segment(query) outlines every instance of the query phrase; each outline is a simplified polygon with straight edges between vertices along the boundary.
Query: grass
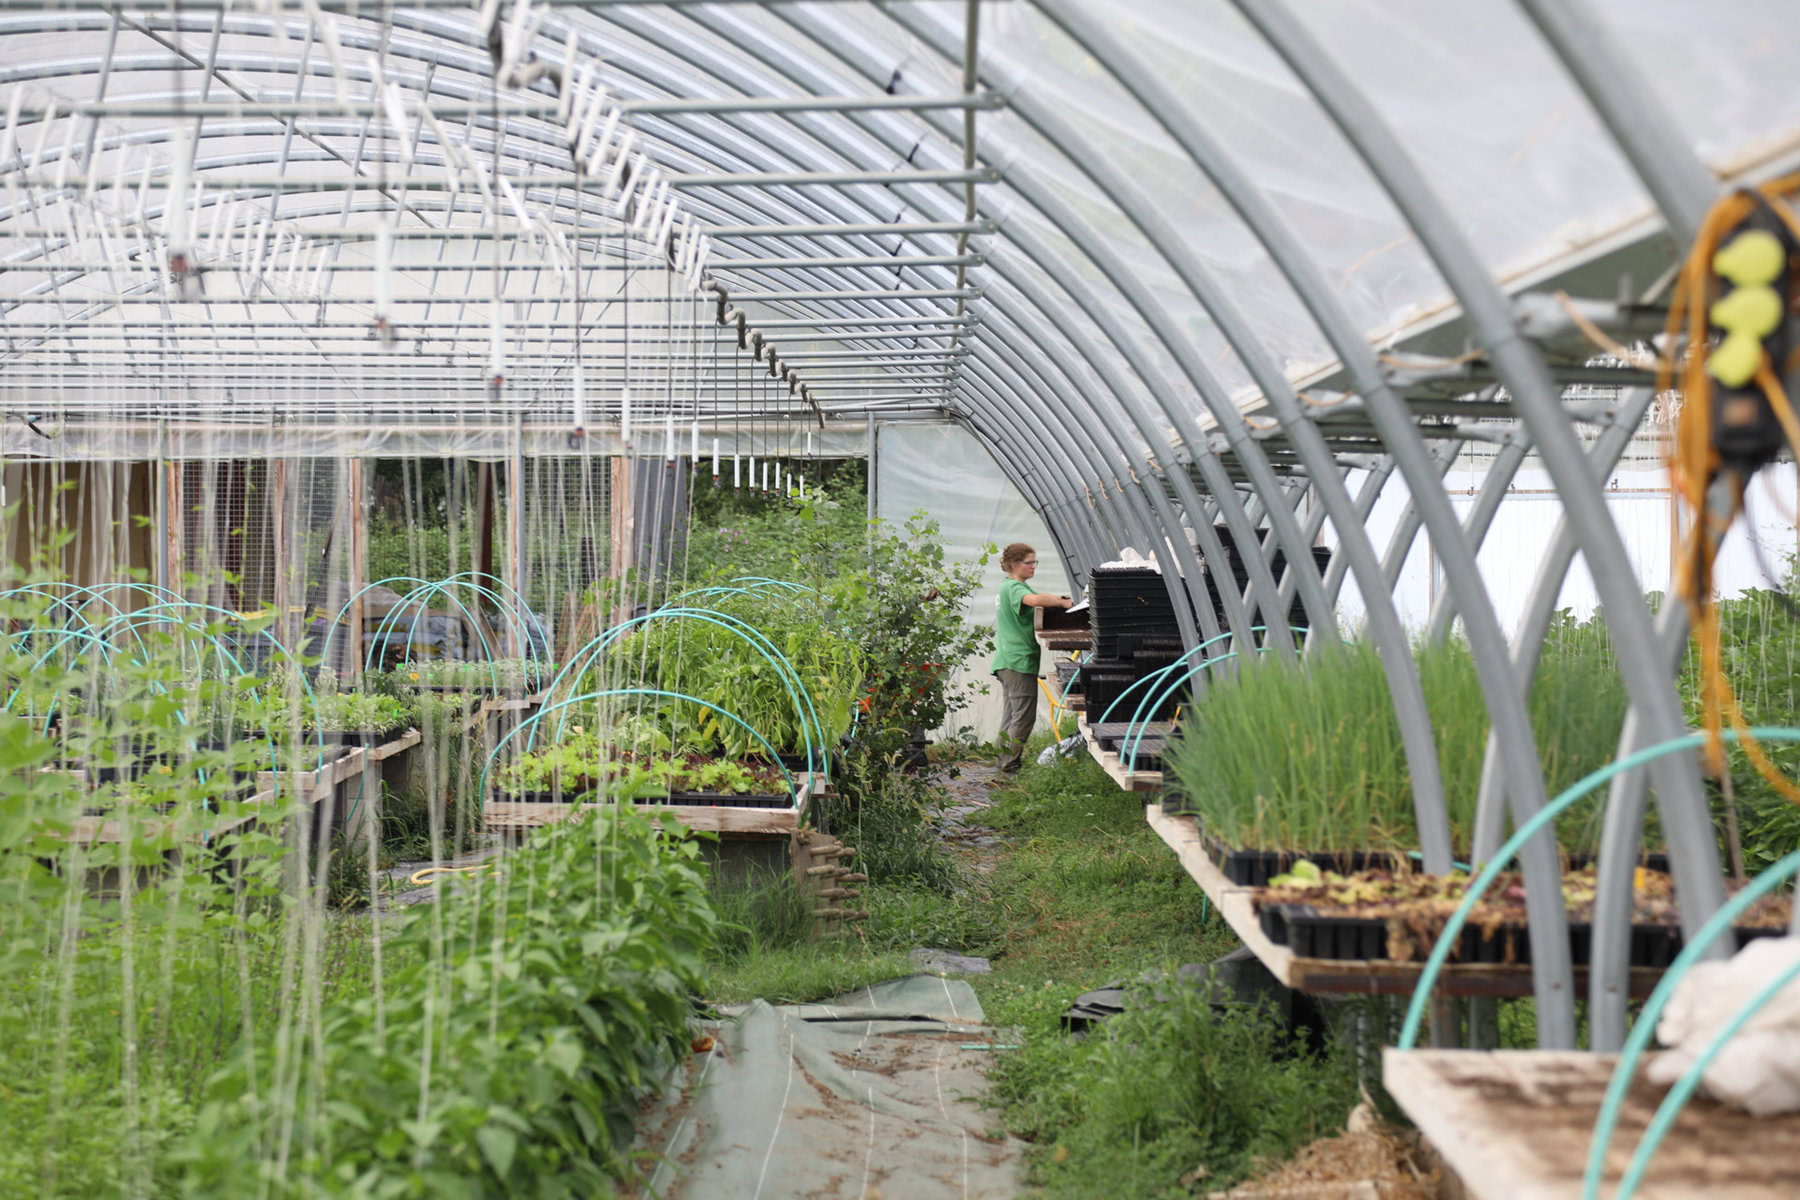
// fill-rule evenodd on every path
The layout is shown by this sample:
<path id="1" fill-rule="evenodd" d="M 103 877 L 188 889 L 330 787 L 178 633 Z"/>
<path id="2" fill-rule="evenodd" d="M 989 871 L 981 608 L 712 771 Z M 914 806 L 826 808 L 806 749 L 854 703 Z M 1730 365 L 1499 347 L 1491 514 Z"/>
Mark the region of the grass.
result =
<path id="1" fill-rule="evenodd" d="M 851 939 L 821 946 L 806 941 L 795 905 L 772 886 L 719 896 L 721 916 L 738 927 L 717 951 L 708 998 L 723 1002 L 750 999 L 811 1000 L 912 972 L 905 951 L 927 945 L 991 959 L 992 975 L 970 977 L 990 1023 L 1023 1048 L 997 1057 L 990 1074 L 997 1123 L 1032 1143 L 1030 1179 L 1050 1197 L 1191 1195 L 1184 1178 L 1204 1166 L 1207 1187 L 1221 1187 L 1246 1176 L 1261 1159 L 1281 1159 L 1310 1139 L 1339 1128 L 1356 1097 L 1347 1057 L 1334 1050 L 1320 1058 L 1291 1047 L 1265 1016 L 1238 1005 L 1222 1012 L 1183 990 L 1171 1002 L 1141 1004 L 1079 1043 L 1061 1031 L 1060 1016 L 1074 998 L 1096 987 L 1155 976 L 1181 963 L 1210 961 L 1236 947 L 1236 939 L 1217 916 L 1207 917 L 1201 893 L 1143 819 L 1141 798 L 1122 792 L 1085 756 L 1038 767 L 1031 757 L 1015 785 L 996 791 L 979 824 L 1001 835 L 1004 848 L 983 862 L 980 850 L 964 855 L 958 885 L 948 892 L 906 879 L 868 884 L 863 902 L 872 914 Z"/>

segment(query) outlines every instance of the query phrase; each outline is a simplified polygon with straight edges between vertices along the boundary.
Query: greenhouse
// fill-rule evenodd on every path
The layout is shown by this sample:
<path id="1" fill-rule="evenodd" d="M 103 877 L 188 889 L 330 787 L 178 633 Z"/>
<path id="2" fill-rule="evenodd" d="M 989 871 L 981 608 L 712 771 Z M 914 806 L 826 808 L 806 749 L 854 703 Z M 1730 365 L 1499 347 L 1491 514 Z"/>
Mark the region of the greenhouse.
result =
<path id="1" fill-rule="evenodd" d="M 1019 1197 L 1791 1198 L 1800 1175 L 1800 473 L 1800 91 L 1800 10 L 1784 0 L 411 0 L 0 1 L 0 690 L 0 1197 Z"/>

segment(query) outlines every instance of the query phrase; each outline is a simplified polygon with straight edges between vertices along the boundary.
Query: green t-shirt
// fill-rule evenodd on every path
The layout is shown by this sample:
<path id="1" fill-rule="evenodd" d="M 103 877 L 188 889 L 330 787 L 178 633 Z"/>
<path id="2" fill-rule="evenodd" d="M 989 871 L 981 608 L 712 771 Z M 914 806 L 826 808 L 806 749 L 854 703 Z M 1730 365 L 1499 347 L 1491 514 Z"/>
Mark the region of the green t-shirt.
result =
<path id="1" fill-rule="evenodd" d="M 1008 577 L 1001 586 L 997 599 L 996 632 L 996 649 L 992 664 L 992 671 L 1008 669 L 1035 676 L 1039 671 L 1041 648 L 1035 639 L 1031 610 L 1022 600 L 1033 592 L 1026 582 Z"/>

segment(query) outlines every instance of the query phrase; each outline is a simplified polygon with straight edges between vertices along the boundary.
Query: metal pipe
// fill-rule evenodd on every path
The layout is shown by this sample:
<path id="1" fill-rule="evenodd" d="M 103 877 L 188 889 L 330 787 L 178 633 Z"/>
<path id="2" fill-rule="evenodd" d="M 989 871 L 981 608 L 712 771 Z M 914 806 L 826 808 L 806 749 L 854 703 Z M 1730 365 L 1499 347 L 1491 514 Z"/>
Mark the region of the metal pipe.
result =
<path id="1" fill-rule="evenodd" d="M 1505 297 L 1382 118 L 1277 0 L 1253 6 L 1234 0 L 1235 5 L 1297 74 L 1402 213 L 1461 304 L 1478 340 L 1488 349 L 1536 443 L 1547 470 L 1565 496 L 1579 540 L 1619 646 L 1650 645 L 1653 630 L 1626 553 L 1541 360 L 1518 333 Z M 1710 824 L 1694 764 L 1672 757 L 1659 760 L 1654 769 L 1677 882 L 1684 930 L 1691 936 L 1722 901 L 1723 893 Z M 1547 978 L 1537 961 L 1541 941 L 1565 974 L 1568 957 L 1559 887 L 1555 895 L 1539 897 L 1531 919 L 1542 1044 L 1559 1048 L 1573 1043 L 1573 1032 L 1565 983 Z M 1673 691 L 1656 663 L 1627 652 L 1620 657 L 1631 692 L 1643 707 L 1646 730 L 1656 741 L 1678 737 L 1685 727 Z M 1489 707 L 1498 729 L 1506 699 L 1523 705 L 1515 683 L 1512 697 L 1489 696 Z M 1528 907 L 1543 885 L 1530 883 L 1531 860 L 1526 859 Z M 1521 784 L 1509 766 L 1508 794 L 1517 797 Z M 1548 839 L 1539 839 L 1543 859 L 1552 853 Z M 1554 862 L 1540 880 L 1555 881 Z M 1465 601 L 1465 625 L 1474 624 Z M 1542 1024 L 1554 1013 L 1554 1026 Z"/>

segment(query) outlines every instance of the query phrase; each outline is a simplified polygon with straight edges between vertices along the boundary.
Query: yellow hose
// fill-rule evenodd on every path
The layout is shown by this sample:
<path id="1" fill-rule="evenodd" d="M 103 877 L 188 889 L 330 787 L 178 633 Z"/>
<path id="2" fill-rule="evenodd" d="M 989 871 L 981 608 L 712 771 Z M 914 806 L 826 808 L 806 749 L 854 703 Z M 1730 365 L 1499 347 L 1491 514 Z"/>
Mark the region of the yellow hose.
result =
<path id="1" fill-rule="evenodd" d="M 471 874 L 489 869 L 495 865 L 491 863 L 482 863 L 473 866 L 463 867 L 435 866 L 424 868 L 413 873 L 409 878 L 409 883 L 414 886 L 421 886 L 429 882 L 436 882 L 435 876 L 447 874 Z"/>

